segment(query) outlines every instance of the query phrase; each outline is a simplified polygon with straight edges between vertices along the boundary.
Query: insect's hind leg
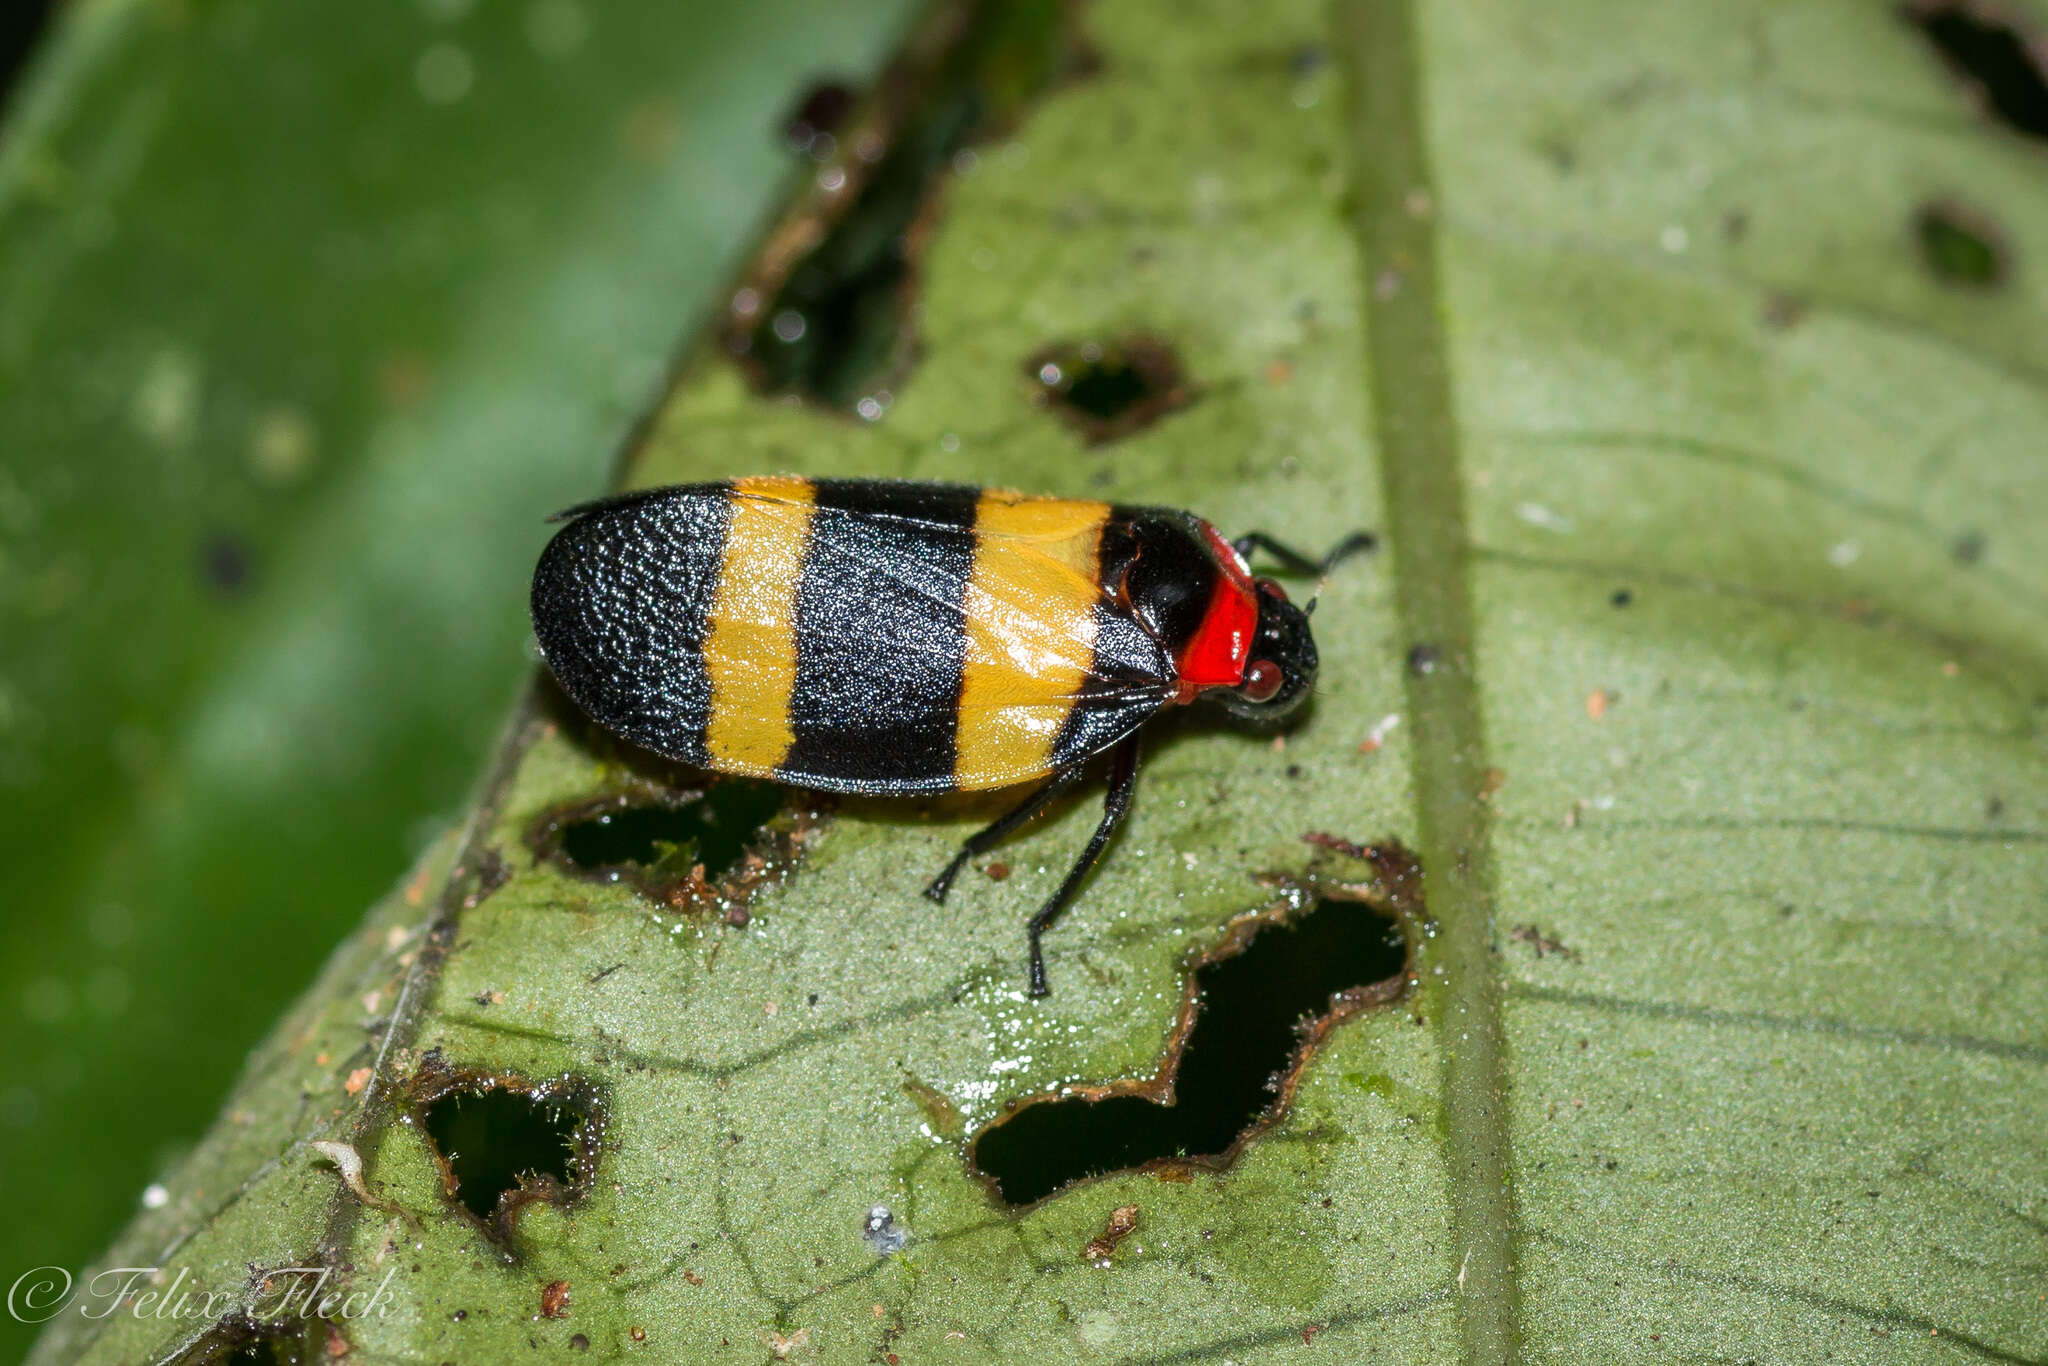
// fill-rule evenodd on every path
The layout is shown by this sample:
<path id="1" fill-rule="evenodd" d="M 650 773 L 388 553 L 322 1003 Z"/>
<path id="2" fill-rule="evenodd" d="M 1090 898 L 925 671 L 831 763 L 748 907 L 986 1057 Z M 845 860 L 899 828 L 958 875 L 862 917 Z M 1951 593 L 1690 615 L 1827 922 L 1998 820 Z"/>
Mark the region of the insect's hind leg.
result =
<path id="1" fill-rule="evenodd" d="M 1026 925 L 1030 960 L 1029 995 L 1040 998 L 1049 994 L 1041 944 L 1042 933 L 1078 890 L 1081 881 L 1100 858 L 1105 846 L 1127 813 L 1137 776 L 1140 736 L 1135 732 L 1115 746 L 1112 755 L 1102 818 L 1082 853 L 1054 894 Z"/>
<path id="2" fill-rule="evenodd" d="M 1082 775 L 1084 765 L 1075 764 L 1059 772 L 1016 807 L 964 841 L 956 855 L 924 890 L 924 895 L 933 902 L 943 903 L 955 878 L 969 860 L 986 852 L 1042 811 L 1052 800 L 1069 787 Z"/>
<path id="3" fill-rule="evenodd" d="M 1263 532 L 1253 531 L 1236 538 L 1231 545 L 1240 557 L 1248 561 L 1254 549 L 1264 550 L 1291 572 L 1305 576 L 1319 576 L 1328 573 L 1336 564 L 1353 555 L 1375 549 L 1378 539 L 1370 532 L 1355 532 L 1345 538 L 1318 560 L 1310 557 Z"/>

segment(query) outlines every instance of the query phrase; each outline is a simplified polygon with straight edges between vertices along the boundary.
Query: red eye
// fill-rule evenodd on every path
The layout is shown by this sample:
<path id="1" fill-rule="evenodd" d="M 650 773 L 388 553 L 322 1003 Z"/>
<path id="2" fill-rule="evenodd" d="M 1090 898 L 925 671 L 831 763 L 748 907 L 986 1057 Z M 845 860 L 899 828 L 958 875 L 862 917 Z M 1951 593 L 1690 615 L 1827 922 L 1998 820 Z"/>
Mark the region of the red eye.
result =
<path id="1" fill-rule="evenodd" d="M 1280 666 L 1268 660 L 1254 660 L 1248 668 L 1241 689 L 1242 695 L 1252 702 L 1261 703 L 1271 701 L 1281 690 L 1284 680 L 1284 676 Z"/>

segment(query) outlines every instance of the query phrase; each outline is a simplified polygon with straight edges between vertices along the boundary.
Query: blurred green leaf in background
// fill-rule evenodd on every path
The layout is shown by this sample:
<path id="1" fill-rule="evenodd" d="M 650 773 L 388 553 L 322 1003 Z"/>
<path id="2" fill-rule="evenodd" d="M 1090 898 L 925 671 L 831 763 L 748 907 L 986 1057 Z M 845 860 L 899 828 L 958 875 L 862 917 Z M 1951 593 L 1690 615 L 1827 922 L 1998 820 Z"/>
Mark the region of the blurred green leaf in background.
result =
<path id="1" fill-rule="evenodd" d="M 702 5 L 545 0 L 407 0 L 279 5 L 256 0 L 75 0 L 12 89 L 0 142 L 0 1058 L 0 1273 L 83 1262 L 102 1246 L 173 1152 L 198 1135 L 252 1042 L 463 798 L 526 665 L 525 574 L 552 510 L 604 488 L 618 442 L 658 391 L 674 348 L 792 174 L 780 124 L 814 77 L 861 85 L 893 47 L 908 7 L 899 0 Z M 0 1360 L 25 1345 L 22 1327 L 0 1317 Z"/>

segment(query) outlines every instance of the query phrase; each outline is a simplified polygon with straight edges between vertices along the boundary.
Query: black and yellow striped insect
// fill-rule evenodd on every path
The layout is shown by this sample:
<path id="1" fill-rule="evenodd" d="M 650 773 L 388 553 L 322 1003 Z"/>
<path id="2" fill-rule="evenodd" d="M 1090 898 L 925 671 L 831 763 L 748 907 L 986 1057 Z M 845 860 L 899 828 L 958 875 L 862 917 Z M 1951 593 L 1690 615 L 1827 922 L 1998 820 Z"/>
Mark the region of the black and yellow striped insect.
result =
<path id="1" fill-rule="evenodd" d="M 1103 818 L 1070 873 L 1027 924 L 1032 995 L 1047 993 L 1040 935 L 1100 855 L 1129 804 L 1137 771 L 1139 727 L 1166 708 L 1210 696 L 1244 719 L 1279 720 L 1309 695 L 1319 664 L 1307 617 L 1271 579 L 1251 577 L 1246 558 L 1262 548 L 1294 572 L 1319 573 L 1372 538 L 1359 534 L 1315 562 L 1256 532 L 1231 543 L 1193 513 L 931 483 L 770 477 L 654 489 L 572 508 L 536 566 L 530 606 L 541 650 L 563 688 L 593 719 L 636 745 L 694 766 L 825 790 L 874 795 L 934 794 L 1043 783 L 1023 804 L 971 838 L 925 892 L 940 901 L 965 862 L 1005 837 L 1078 779 L 1091 755 L 1112 752 Z"/>

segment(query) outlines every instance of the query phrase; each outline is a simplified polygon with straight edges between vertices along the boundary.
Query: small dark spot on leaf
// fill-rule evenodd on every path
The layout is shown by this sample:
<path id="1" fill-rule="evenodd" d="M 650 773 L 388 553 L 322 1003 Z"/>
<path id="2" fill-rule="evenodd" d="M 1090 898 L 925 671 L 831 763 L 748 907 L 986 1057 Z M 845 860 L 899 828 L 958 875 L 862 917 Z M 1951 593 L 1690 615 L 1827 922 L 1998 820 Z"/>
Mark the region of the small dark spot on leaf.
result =
<path id="1" fill-rule="evenodd" d="M 1807 299 L 1797 294 L 1781 291 L 1772 291 L 1765 296 L 1761 317 L 1767 326 L 1781 330 L 1793 327 L 1804 318 L 1810 306 Z"/>
<path id="2" fill-rule="evenodd" d="M 2036 138 L 2048 137 L 2048 84 L 2043 77 L 2042 45 L 2037 36 L 2023 29 L 2014 10 L 1994 0 L 1909 0 L 1900 13 L 1932 43 L 1982 111 L 2019 133 Z"/>
<path id="3" fill-rule="evenodd" d="M 571 1349 L 580 1352 L 588 1352 L 590 1345 L 590 1341 L 586 1335 L 579 1332 L 571 1336 L 568 1343 Z"/>
<path id="4" fill-rule="evenodd" d="M 1540 959 L 1553 954 L 1568 960 L 1575 960 L 1579 957 L 1578 953 L 1560 940 L 1547 935 L 1534 923 L 1517 925 L 1510 929 L 1510 938 L 1517 942 L 1528 944 L 1533 950 L 1536 958 Z"/>
<path id="5" fill-rule="evenodd" d="M 2002 817 L 2005 811 L 2005 803 L 2000 796 L 1992 795 L 1987 798 L 1984 807 L 1985 820 L 1990 821 L 1997 821 Z"/>
<path id="6" fill-rule="evenodd" d="M 1632 591 L 1627 588 L 1619 588 L 1614 591 L 1610 599 L 1611 605 L 1616 608 L 1627 608 L 1633 603 Z"/>
<path id="7" fill-rule="evenodd" d="M 1914 215 L 1913 230 L 1924 263 L 1941 281 L 1976 288 L 1987 288 L 2002 282 L 2007 272 L 2008 252 L 2001 232 L 1989 216 L 1950 199 L 1924 204 Z"/>
<path id="8" fill-rule="evenodd" d="M 206 537 L 200 548 L 200 568 L 202 580 L 209 591 L 222 598 L 238 598 L 250 587 L 253 573 L 253 553 L 241 538 L 225 532 L 216 532 Z"/>
<path id="9" fill-rule="evenodd" d="M 1951 546 L 1951 554 L 1958 563 L 1966 565 L 1975 565 L 1983 559 L 1987 546 L 1985 537 L 1980 532 L 1970 531 L 1958 536 Z"/>
<path id="10" fill-rule="evenodd" d="M 1420 676 L 1432 675 L 1442 663 L 1441 651 L 1435 644 L 1421 643 L 1411 648 L 1406 663 L 1410 673 Z"/>
<path id="11" fill-rule="evenodd" d="M 1735 209 L 1725 213 L 1722 223 L 1722 229 L 1725 240 L 1732 244 L 1741 242 L 1746 238 L 1750 224 L 1749 215 L 1745 210 Z"/>
<path id="12" fill-rule="evenodd" d="M 1192 391 L 1171 348 L 1161 340 L 1141 334 L 1129 334 L 1118 340 L 1057 343 L 1032 354 L 1024 368 L 1034 403 L 1051 409 L 1091 444 L 1100 444 L 1130 435 L 1191 402 Z"/>
<path id="13" fill-rule="evenodd" d="M 1536 145 L 1539 153 L 1549 162 L 1556 173 L 1561 176 L 1570 174 L 1576 167 L 1578 155 L 1575 145 L 1568 139 L 1560 135 L 1553 134 L 1542 137 Z"/>
<path id="14" fill-rule="evenodd" d="M 1347 898 L 1325 897 L 1303 913 L 1277 912 L 1243 918 L 1192 974 L 1161 1072 L 1150 1081 L 1064 1086 L 1058 1093 L 1029 1099 L 980 1132 L 969 1150 L 970 1165 L 1011 1208 L 1033 1204 L 1077 1182 L 1106 1173 L 1165 1165 L 1227 1167 L 1250 1138 L 1283 1114 L 1307 1060 L 1335 1026 L 1367 1007 L 1397 999 L 1409 981 L 1407 939 L 1393 910 Z M 1412 859 L 1392 844 L 1372 847 L 1393 906 L 1419 924 Z M 1162 1103 L 1170 1086 L 1175 1103 Z"/>
<path id="15" fill-rule="evenodd" d="M 819 160 L 829 159 L 835 149 L 835 135 L 855 105 L 856 93 L 848 84 L 830 78 L 816 81 L 804 91 L 795 110 L 784 120 L 783 138 L 792 151 L 813 156 Z"/>
<path id="16" fill-rule="evenodd" d="M 1298 77 L 1310 75 L 1320 70 L 1327 64 L 1329 56 L 1327 47 L 1320 43 L 1311 42 L 1302 44 L 1293 49 L 1289 57 L 1289 68 L 1292 74 Z"/>

